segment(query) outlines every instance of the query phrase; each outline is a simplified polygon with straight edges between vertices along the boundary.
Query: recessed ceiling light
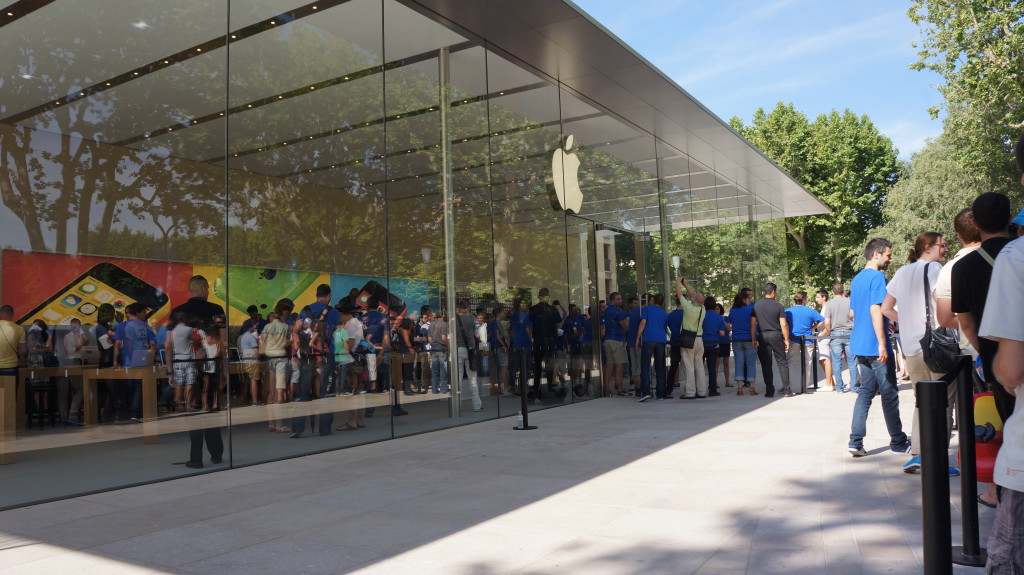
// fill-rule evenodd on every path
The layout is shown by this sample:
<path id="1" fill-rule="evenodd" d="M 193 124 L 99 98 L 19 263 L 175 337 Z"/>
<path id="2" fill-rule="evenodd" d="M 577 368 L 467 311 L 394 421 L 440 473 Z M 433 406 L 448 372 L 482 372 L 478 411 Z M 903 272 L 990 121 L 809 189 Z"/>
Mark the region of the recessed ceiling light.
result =
<path id="1" fill-rule="evenodd" d="M 149 24 L 144 21 L 140 21 L 132 23 L 132 26 L 137 28 L 138 29 L 142 30 L 146 29 L 150 27 Z"/>

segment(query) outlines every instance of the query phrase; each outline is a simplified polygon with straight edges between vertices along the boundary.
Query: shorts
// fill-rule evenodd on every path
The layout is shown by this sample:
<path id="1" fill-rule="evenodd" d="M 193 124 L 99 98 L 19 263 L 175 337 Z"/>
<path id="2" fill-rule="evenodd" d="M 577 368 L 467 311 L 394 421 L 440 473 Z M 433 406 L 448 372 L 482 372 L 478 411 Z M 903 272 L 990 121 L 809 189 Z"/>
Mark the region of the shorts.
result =
<path id="1" fill-rule="evenodd" d="M 260 363 L 256 361 L 247 362 L 243 361 L 240 365 L 241 373 L 246 375 L 255 380 L 261 379 L 260 367 Z"/>
<path id="2" fill-rule="evenodd" d="M 197 377 L 197 371 L 194 363 L 185 361 L 187 362 L 178 362 L 172 363 L 174 379 L 173 383 L 174 387 L 191 386 L 195 384 Z"/>
<path id="3" fill-rule="evenodd" d="M 268 369 L 270 373 L 276 374 L 275 383 L 275 389 L 287 389 L 289 369 L 291 362 L 290 358 L 286 357 L 270 357 L 268 360 Z"/>
<path id="4" fill-rule="evenodd" d="M 369 373 L 368 377 L 369 381 L 377 381 L 377 361 L 378 357 L 375 355 L 366 355 L 367 363 L 366 367 Z"/>
<path id="5" fill-rule="evenodd" d="M 300 361 L 296 358 L 292 358 L 290 361 L 290 366 L 291 370 L 290 375 L 290 384 L 298 384 L 300 377 Z"/>
<path id="6" fill-rule="evenodd" d="M 628 347 L 626 348 L 628 359 L 628 364 L 624 374 L 629 377 L 640 377 L 641 373 L 641 348 L 637 347 Z"/>
<path id="7" fill-rule="evenodd" d="M 494 353 L 498 367 L 508 367 L 508 351 L 504 348 L 499 347 L 494 349 Z"/>
<path id="8" fill-rule="evenodd" d="M 724 358 L 728 358 L 730 354 L 730 343 L 723 343 L 718 345 L 718 356 Z"/>
<path id="9" fill-rule="evenodd" d="M 608 365 L 623 364 L 627 363 L 627 359 L 625 341 L 609 340 L 604 341 L 604 349 L 606 356 L 606 362 Z"/>
<path id="10" fill-rule="evenodd" d="M 830 339 L 823 339 L 817 341 L 817 346 L 818 359 L 821 360 L 830 359 Z"/>
<path id="11" fill-rule="evenodd" d="M 1024 564 L 1024 510 L 1024 493 L 1012 490 L 1005 487 L 999 487 L 999 502 L 997 507 L 996 514 L 987 544 L 988 561 L 985 572 L 999 575 L 1006 574 L 1019 573 Z"/>

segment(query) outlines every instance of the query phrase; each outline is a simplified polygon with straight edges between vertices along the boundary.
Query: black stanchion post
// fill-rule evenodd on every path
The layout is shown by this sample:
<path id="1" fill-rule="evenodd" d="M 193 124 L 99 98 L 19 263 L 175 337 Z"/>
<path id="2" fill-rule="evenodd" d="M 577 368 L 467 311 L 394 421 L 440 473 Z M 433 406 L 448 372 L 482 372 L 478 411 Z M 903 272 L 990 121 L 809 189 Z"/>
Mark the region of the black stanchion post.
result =
<path id="1" fill-rule="evenodd" d="M 516 430 L 534 430 L 538 427 L 529 425 L 529 420 L 527 398 L 529 391 L 529 379 L 525 370 L 520 370 L 520 393 L 521 403 L 522 425 L 517 424 L 513 429 Z M 535 386 L 538 399 L 540 396 L 540 382 L 536 381 Z"/>
<path id="2" fill-rule="evenodd" d="M 987 553 L 980 545 L 978 508 L 976 502 L 978 494 L 977 487 L 976 450 L 974 432 L 973 381 L 971 373 L 973 362 L 970 356 L 960 356 L 959 366 L 955 373 L 958 387 L 957 392 L 958 425 L 961 477 L 962 536 L 963 546 L 953 546 L 953 562 L 961 565 L 979 567 L 984 566 L 987 560 Z"/>
<path id="3" fill-rule="evenodd" d="M 821 340 L 812 337 L 812 369 L 813 387 L 816 392 L 818 388 L 818 372 L 817 368 L 819 363 L 818 356 L 818 347 Z"/>
<path id="4" fill-rule="evenodd" d="M 801 380 L 800 385 L 801 393 L 808 391 L 806 388 L 806 349 L 804 336 L 796 336 L 799 340 L 801 365 L 800 376 Z"/>
<path id="5" fill-rule="evenodd" d="M 916 397 L 919 415 L 921 438 L 921 470 L 924 573 L 928 575 L 952 574 L 951 520 L 950 516 L 946 419 L 947 396 L 946 392 L 948 384 L 942 381 L 922 381 L 916 385 Z"/>

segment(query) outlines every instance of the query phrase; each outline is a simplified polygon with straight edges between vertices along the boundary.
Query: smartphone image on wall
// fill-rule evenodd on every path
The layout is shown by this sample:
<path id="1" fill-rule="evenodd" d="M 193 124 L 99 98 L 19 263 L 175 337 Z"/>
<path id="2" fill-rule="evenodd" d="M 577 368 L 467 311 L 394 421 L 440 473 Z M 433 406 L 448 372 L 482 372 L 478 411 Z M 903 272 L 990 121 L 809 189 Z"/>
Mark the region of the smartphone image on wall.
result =
<path id="1" fill-rule="evenodd" d="M 294 300 L 308 288 L 320 275 L 314 272 L 262 268 L 230 267 L 227 272 L 220 275 L 215 279 L 213 289 L 214 294 L 235 309 L 243 311 L 250 305 L 257 305 L 263 315 L 272 310 L 279 299 L 286 298 Z"/>
<path id="2" fill-rule="evenodd" d="M 370 280 L 363 287 L 357 299 L 357 304 L 364 309 L 368 309 L 368 299 L 372 296 L 376 297 L 379 303 L 378 311 L 403 319 L 407 310 L 407 305 L 402 299 L 390 292 L 385 286 L 374 280 Z"/>
<path id="3" fill-rule="evenodd" d="M 97 312 L 100 305 L 111 304 L 117 312 L 123 312 L 127 306 L 136 302 L 144 304 L 147 308 L 147 317 L 154 320 L 159 318 L 159 312 L 168 304 L 169 298 L 164 292 L 138 277 L 113 264 L 104 262 L 96 265 L 17 321 L 26 326 L 36 319 L 41 319 L 49 325 L 68 325 L 72 319 L 78 318 L 83 324 L 95 324 L 97 320 Z"/>

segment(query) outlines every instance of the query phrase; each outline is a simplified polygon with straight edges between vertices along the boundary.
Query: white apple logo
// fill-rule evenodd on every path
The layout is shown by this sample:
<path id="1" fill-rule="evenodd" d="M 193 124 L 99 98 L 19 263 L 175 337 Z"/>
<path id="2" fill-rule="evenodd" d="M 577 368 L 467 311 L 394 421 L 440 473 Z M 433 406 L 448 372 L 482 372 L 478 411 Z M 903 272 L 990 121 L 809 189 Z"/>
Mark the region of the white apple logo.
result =
<path id="1" fill-rule="evenodd" d="M 571 134 L 565 139 L 564 151 L 561 147 L 554 152 L 552 159 L 552 175 L 557 199 L 563 210 L 579 213 L 583 199 L 583 193 L 579 185 L 578 172 L 580 161 L 577 155 L 569 152 L 573 146 L 574 139 Z"/>

